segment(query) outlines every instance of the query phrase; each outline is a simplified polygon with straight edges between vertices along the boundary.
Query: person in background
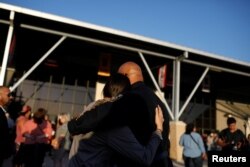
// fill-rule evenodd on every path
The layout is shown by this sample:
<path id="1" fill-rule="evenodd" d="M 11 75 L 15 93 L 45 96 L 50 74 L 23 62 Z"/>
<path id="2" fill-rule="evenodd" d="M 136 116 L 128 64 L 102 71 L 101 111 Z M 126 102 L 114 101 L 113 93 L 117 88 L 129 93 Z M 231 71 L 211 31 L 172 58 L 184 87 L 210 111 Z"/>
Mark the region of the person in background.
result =
<path id="1" fill-rule="evenodd" d="M 212 132 L 208 133 L 207 138 L 205 145 L 207 149 L 207 151 L 212 151 L 213 149 L 212 150 L 214 143 L 214 134 L 215 133 Z"/>
<path id="2" fill-rule="evenodd" d="M 5 108 L 11 101 L 13 97 L 12 96 L 9 88 L 4 86 L 0 86 L 0 131 L 1 135 L 0 140 L 0 167 L 2 167 L 4 160 L 10 157 L 12 153 L 12 147 L 11 138 L 9 133 L 9 129 L 7 120 L 6 115 L 7 112 Z"/>
<path id="3" fill-rule="evenodd" d="M 185 167 L 202 167 L 203 163 L 203 159 L 205 159 L 207 158 L 206 151 L 204 145 L 204 143 L 200 134 L 196 132 L 196 128 L 193 123 L 191 123 L 186 125 L 186 129 L 185 133 L 181 135 L 179 143 L 182 147 L 183 145 L 183 156 Z"/>
<path id="4" fill-rule="evenodd" d="M 52 128 L 50 123 L 44 119 L 44 118 L 47 113 L 47 111 L 43 108 L 39 108 L 34 114 L 32 119 L 28 120 L 24 125 L 22 129 L 22 134 L 24 137 L 24 155 L 25 153 L 24 163 L 25 167 L 42 167 L 45 155 L 47 151 L 48 145 L 50 143 L 50 139 L 52 135 Z"/>
<path id="5" fill-rule="evenodd" d="M 14 120 L 13 120 L 8 112 L 4 115 L 6 115 L 8 126 L 9 130 L 12 131 L 14 130 L 16 125 L 15 124 Z"/>
<path id="6" fill-rule="evenodd" d="M 8 112 L 4 115 L 6 116 L 9 130 L 10 137 L 12 149 L 12 154 L 15 154 L 15 147 L 16 149 L 15 144 L 15 135 L 16 137 L 15 129 L 16 125 L 14 120 L 12 118 Z"/>
<path id="7" fill-rule="evenodd" d="M 31 107 L 28 105 L 24 105 L 22 108 L 16 121 L 16 136 L 15 140 L 16 150 L 16 154 L 14 155 L 13 162 L 14 166 L 17 167 L 22 166 L 24 157 L 23 146 L 24 138 L 22 134 L 22 130 L 25 123 L 30 119 L 31 113 Z"/>
<path id="8" fill-rule="evenodd" d="M 232 117 L 229 117 L 227 120 L 227 125 L 228 127 L 222 130 L 219 134 L 219 138 L 217 142 L 217 143 L 220 147 L 221 145 L 222 151 L 228 152 L 229 151 L 242 151 L 247 150 L 248 143 L 246 138 L 242 131 L 241 130 L 237 128 L 236 121 L 236 119 Z"/>
<path id="9" fill-rule="evenodd" d="M 212 131 L 209 135 L 207 141 L 208 151 L 220 151 L 220 149 L 221 151 L 220 146 L 217 145 L 218 136 L 218 132 L 216 131 Z"/>
<path id="10" fill-rule="evenodd" d="M 68 159 L 70 147 L 71 146 L 70 135 L 68 131 L 67 124 L 70 119 L 70 118 L 69 114 L 65 113 L 63 113 L 58 115 L 58 125 L 56 129 L 55 138 L 54 140 L 57 140 L 58 144 L 58 148 L 53 150 L 53 153 L 54 167 L 64 167 L 68 166 Z"/>

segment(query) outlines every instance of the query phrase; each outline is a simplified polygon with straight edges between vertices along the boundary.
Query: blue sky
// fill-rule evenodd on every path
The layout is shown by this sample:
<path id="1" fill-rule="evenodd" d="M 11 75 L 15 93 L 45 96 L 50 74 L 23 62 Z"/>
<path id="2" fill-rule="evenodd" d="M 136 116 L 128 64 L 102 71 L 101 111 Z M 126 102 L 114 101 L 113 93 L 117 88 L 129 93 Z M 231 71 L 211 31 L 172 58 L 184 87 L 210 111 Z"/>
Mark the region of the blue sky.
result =
<path id="1" fill-rule="evenodd" d="M 152 38 L 204 51 L 222 56 L 231 58 L 246 62 L 250 62 L 250 0 L 126 0 L 122 1 L 116 0 L 0 0 L 2 2 L 41 11 L 74 19 L 98 25 L 112 28 Z"/>

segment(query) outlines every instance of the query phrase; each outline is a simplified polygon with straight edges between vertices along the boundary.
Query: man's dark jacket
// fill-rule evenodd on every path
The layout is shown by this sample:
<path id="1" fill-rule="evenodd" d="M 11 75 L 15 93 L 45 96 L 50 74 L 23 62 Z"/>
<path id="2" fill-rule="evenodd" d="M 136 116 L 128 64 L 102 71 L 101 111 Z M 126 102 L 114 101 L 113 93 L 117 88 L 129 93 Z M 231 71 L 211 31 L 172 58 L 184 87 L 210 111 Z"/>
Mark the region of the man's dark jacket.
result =
<path id="1" fill-rule="evenodd" d="M 11 148 L 11 142 L 8 125 L 6 115 L 5 117 L 5 113 L 1 107 L 0 108 L 0 131 L 1 135 L 0 140 L 0 161 L 2 161 L 10 156 L 11 154 L 12 149 Z M 0 165 L 1 167 L 1 163 Z"/>
<path id="2" fill-rule="evenodd" d="M 169 152 L 170 144 L 168 136 L 169 136 L 169 116 L 166 108 L 162 101 L 159 98 L 153 91 L 142 82 L 137 82 L 132 85 L 132 92 L 138 95 L 142 98 L 143 98 L 145 103 L 147 106 L 147 113 L 143 113 L 149 115 L 150 122 L 145 124 L 148 124 L 149 128 L 145 129 L 145 131 L 146 131 L 144 135 L 148 135 L 153 131 L 155 130 L 155 109 L 159 104 L 161 108 L 162 109 L 164 118 L 163 131 L 162 135 L 163 137 L 163 141 L 160 146 L 158 150 L 158 154 L 156 155 L 156 159 L 152 165 L 150 166 L 158 166 L 156 167 L 165 166 L 171 166 L 173 162 L 169 162 L 167 161 L 172 161 L 168 158 L 169 156 Z M 144 140 L 147 137 L 143 137 Z M 145 142 L 147 141 L 142 141 Z"/>

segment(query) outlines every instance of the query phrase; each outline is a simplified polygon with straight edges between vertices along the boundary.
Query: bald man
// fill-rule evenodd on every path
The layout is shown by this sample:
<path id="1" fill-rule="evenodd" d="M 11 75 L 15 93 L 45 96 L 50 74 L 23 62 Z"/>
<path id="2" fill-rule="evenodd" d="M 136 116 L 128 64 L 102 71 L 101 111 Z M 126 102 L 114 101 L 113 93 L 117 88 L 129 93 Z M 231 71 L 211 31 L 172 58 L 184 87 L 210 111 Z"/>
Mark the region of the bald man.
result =
<path id="1" fill-rule="evenodd" d="M 8 105 L 12 98 L 12 96 L 10 93 L 10 92 L 9 88 L 4 86 L 0 86 L 0 131 L 1 135 L 0 140 L 0 167 L 2 167 L 3 161 L 8 158 L 11 154 L 12 149 L 10 141 L 11 141 L 9 131 L 6 115 L 5 115 L 7 111 L 6 111 L 5 107 Z"/>
<path id="2" fill-rule="evenodd" d="M 142 82 L 144 81 L 141 69 L 139 65 L 133 62 L 127 62 L 123 64 L 119 67 L 118 72 L 119 73 L 120 73 L 127 76 L 129 78 L 130 82 L 131 86 L 132 85 L 137 82 Z"/>
<path id="3" fill-rule="evenodd" d="M 161 146 L 158 151 L 158 157 L 162 157 L 158 159 L 156 154 L 156 159 L 160 160 L 159 161 L 155 161 L 152 165 L 153 166 L 171 166 L 171 164 L 173 163 L 165 161 L 167 160 L 171 161 L 168 157 L 168 155 L 170 144 L 168 137 L 169 133 L 169 116 L 167 112 L 167 110 L 165 106 L 162 102 L 151 89 L 146 86 L 143 81 L 144 81 L 142 71 L 139 65 L 134 62 L 129 61 L 122 64 L 118 70 L 118 73 L 120 73 L 127 76 L 129 79 L 132 86 L 132 93 L 133 93 L 140 96 L 144 100 L 148 110 L 141 114 L 141 118 L 147 119 L 146 116 L 149 116 L 149 122 L 143 122 L 146 123 L 145 127 L 150 127 L 146 129 L 144 129 L 144 134 L 139 134 L 144 136 L 142 136 L 136 137 L 139 139 L 145 139 L 140 142 L 143 144 L 147 143 L 148 136 L 146 136 L 153 132 L 155 126 L 154 121 L 154 110 L 157 105 L 161 105 L 160 106 L 163 110 L 165 122 L 164 120 L 163 139 L 164 139 Z M 141 121 L 138 121 L 138 124 L 141 124 Z"/>

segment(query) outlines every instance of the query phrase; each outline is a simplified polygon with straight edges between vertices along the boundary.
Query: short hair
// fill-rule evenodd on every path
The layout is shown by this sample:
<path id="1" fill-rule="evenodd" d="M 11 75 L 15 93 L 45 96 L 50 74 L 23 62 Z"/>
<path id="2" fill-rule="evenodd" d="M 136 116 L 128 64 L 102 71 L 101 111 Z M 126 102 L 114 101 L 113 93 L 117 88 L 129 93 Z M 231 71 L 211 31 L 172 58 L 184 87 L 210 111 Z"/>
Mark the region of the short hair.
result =
<path id="1" fill-rule="evenodd" d="M 229 117 L 227 120 L 227 125 L 229 125 L 233 123 L 236 123 L 236 119 L 232 117 Z"/>
<path id="2" fill-rule="evenodd" d="M 188 134 L 190 134 L 193 130 L 195 126 L 193 123 L 190 123 L 186 125 L 186 129 L 185 133 Z"/>
<path id="3" fill-rule="evenodd" d="M 106 83 L 103 89 L 103 96 L 106 97 L 114 97 L 131 89 L 131 87 L 129 79 L 125 76 L 121 74 L 117 73 L 116 73 L 112 75 Z"/>
<path id="4" fill-rule="evenodd" d="M 46 114 L 47 114 L 47 110 L 43 109 L 45 108 L 40 108 L 34 113 L 33 118 L 35 123 L 40 124 L 42 123 L 44 119 Z"/>

